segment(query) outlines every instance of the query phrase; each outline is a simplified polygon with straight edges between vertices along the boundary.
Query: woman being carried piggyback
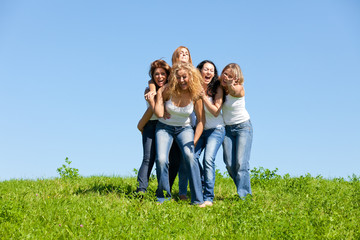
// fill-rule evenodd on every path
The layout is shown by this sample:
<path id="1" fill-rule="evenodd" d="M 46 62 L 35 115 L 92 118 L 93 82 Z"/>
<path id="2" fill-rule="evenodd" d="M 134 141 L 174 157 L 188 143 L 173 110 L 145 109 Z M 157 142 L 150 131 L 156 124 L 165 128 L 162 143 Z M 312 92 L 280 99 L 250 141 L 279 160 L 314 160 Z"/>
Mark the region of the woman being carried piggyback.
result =
<path id="1" fill-rule="evenodd" d="M 154 113 L 155 103 L 153 99 L 149 99 L 149 88 L 146 88 L 145 93 L 145 97 L 148 101 L 148 107 L 144 114 L 140 120 L 137 127 L 141 131 L 142 135 L 143 153 L 143 158 L 142 163 L 138 172 L 138 184 L 137 192 L 146 192 L 148 185 L 149 179 L 155 160 L 155 131 L 158 120 L 157 116 Z M 167 83 L 171 68 L 164 60 L 157 60 L 152 62 L 150 66 L 149 75 L 152 79 L 148 82 L 154 85 L 155 91 Z M 177 163 L 177 167 L 170 167 L 170 173 L 176 176 L 178 169 L 178 163 L 181 159 L 180 151 L 175 143 L 170 152 L 170 162 Z"/>
<path id="2" fill-rule="evenodd" d="M 245 107 L 245 91 L 243 86 L 244 78 L 239 65 L 235 63 L 231 63 L 224 68 L 220 77 L 221 84 L 225 92 L 226 98 L 222 108 L 224 122 L 226 131 L 223 146 L 223 152 L 224 162 L 228 171 L 236 186 L 238 195 L 241 199 L 245 199 L 247 195 L 251 194 L 250 175 L 250 168 L 249 164 L 250 156 L 253 134 L 253 130 L 249 114 Z"/>

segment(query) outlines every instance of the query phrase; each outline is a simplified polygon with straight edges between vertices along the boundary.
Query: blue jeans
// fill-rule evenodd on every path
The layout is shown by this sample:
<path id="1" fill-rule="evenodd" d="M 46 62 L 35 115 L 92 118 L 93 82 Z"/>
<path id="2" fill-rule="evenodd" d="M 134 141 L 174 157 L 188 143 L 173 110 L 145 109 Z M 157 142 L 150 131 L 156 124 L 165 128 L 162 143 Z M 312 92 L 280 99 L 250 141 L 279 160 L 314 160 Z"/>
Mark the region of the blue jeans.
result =
<path id="1" fill-rule="evenodd" d="M 155 160 L 156 155 L 155 152 L 155 135 L 156 127 L 158 120 L 150 120 L 144 127 L 142 134 L 143 154 L 143 158 L 142 163 L 138 172 L 138 176 L 137 178 L 139 185 L 136 191 L 139 192 L 139 191 L 144 192 L 147 190 L 149 179 Z M 171 186 L 177 174 L 179 167 L 179 163 L 182 157 L 180 150 L 175 142 L 171 147 L 169 159 L 170 158 L 169 174 L 170 176 L 170 182 Z"/>
<path id="2" fill-rule="evenodd" d="M 210 129 L 204 130 L 196 146 L 195 151 L 195 161 L 198 162 L 202 151 L 204 150 L 203 167 L 203 190 L 204 200 L 213 202 L 214 196 L 215 174 L 215 161 L 216 155 L 220 147 L 223 142 L 225 134 L 225 129 L 222 125 L 221 127 Z"/>
<path id="3" fill-rule="evenodd" d="M 225 126 L 226 132 L 225 137 L 223 143 L 223 154 L 224 162 L 228 171 L 236 186 L 239 197 L 243 199 L 249 194 L 251 194 L 250 177 L 250 168 L 249 164 L 250 156 L 253 134 L 253 130 L 252 125 L 250 120 L 238 124 Z"/>
<path id="4" fill-rule="evenodd" d="M 156 129 L 156 168 L 158 183 L 158 187 L 156 194 L 159 203 L 170 199 L 171 195 L 168 172 L 169 156 L 170 147 L 174 140 L 177 142 L 180 149 L 188 171 L 190 180 L 191 202 L 194 204 L 201 204 L 204 202 L 203 198 L 199 167 L 194 158 L 194 132 L 191 126 L 186 127 L 176 126 L 172 126 L 158 122 Z"/>

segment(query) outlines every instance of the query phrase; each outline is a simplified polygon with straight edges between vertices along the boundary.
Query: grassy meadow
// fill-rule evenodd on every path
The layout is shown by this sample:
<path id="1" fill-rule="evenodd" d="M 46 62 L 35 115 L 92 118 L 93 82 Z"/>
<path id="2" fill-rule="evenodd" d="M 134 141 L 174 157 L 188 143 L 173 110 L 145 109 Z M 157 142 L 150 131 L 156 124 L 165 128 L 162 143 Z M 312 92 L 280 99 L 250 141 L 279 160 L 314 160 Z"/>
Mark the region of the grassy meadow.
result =
<path id="1" fill-rule="evenodd" d="M 114 177 L 100 176 L 29 180 L 12 180 L 0 182 L 0 239 L 360 239 L 360 178 L 354 175 L 346 179 L 325 179 L 320 176 L 314 177 L 310 175 L 295 177 L 277 175 L 275 171 L 261 168 L 252 170 L 252 185 L 253 197 L 243 201 L 237 197 L 235 186 L 230 178 L 217 172 L 215 190 L 215 198 L 213 207 L 200 208 L 190 205 L 190 201 L 179 201 L 176 181 L 173 190 L 173 200 L 160 205 L 156 204 L 155 192 L 157 185 L 156 177 L 152 176 L 148 192 L 142 196 L 135 193 L 137 185 L 136 177 Z"/>

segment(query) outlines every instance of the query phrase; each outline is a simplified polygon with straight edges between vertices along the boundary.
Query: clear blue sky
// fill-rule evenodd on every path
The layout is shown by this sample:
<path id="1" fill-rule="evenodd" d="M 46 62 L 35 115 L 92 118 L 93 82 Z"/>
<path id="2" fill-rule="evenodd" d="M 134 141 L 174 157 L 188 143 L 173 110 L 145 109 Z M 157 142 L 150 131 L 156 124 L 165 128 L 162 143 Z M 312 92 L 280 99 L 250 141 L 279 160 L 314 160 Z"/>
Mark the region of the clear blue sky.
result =
<path id="1" fill-rule="evenodd" d="M 0 4 L 0 180 L 19 178 L 49 178 L 58 176 L 56 169 L 62 165 L 66 156 L 73 162 L 72 167 L 78 168 L 81 175 L 132 176 L 134 168 L 139 168 L 142 160 L 141 136 L 136 126 L 146 107 L 143 94 L 148 78 L 149 63 L 161 57 L 171 64 L 171 54 L 178 46 L 183 45 L 189 48 L 195 65 L 206 58 L 214 61 L 220 72 L 227 63 L 237 62 L 244 72 L 247 106 L 254 128 L 254 137 L 250 168 L 261 166 L 272 170 L 278 168 L 278 173 L 299 176 L 309 173 L 314 176 L 321 175 L 327 178 L 346 177 L 353 174 L 360 175 L 360 96 L 360 4 L 358 0 L 280 1 L 131 1 L 81 1 L 60 0 L 50 1 L 2 0 Z M 225 172 L 221 149 L 216 160 L 216 166 L 221 172 Z"/>

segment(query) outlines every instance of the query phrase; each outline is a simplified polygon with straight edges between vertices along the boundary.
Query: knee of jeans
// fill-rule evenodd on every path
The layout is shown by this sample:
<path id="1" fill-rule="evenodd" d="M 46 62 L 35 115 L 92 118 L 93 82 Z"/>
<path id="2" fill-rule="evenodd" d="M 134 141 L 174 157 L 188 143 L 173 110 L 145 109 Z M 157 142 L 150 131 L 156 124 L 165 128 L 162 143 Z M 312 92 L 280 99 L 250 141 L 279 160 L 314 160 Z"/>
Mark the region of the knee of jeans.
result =
<path id="1" fill-rule="evenodd" d="M 167 158 L 165 154 L 160 154 L 157 156 L 157 160 L 158 164 L 162 165 L 161 166 L 166 164 Z"/>

